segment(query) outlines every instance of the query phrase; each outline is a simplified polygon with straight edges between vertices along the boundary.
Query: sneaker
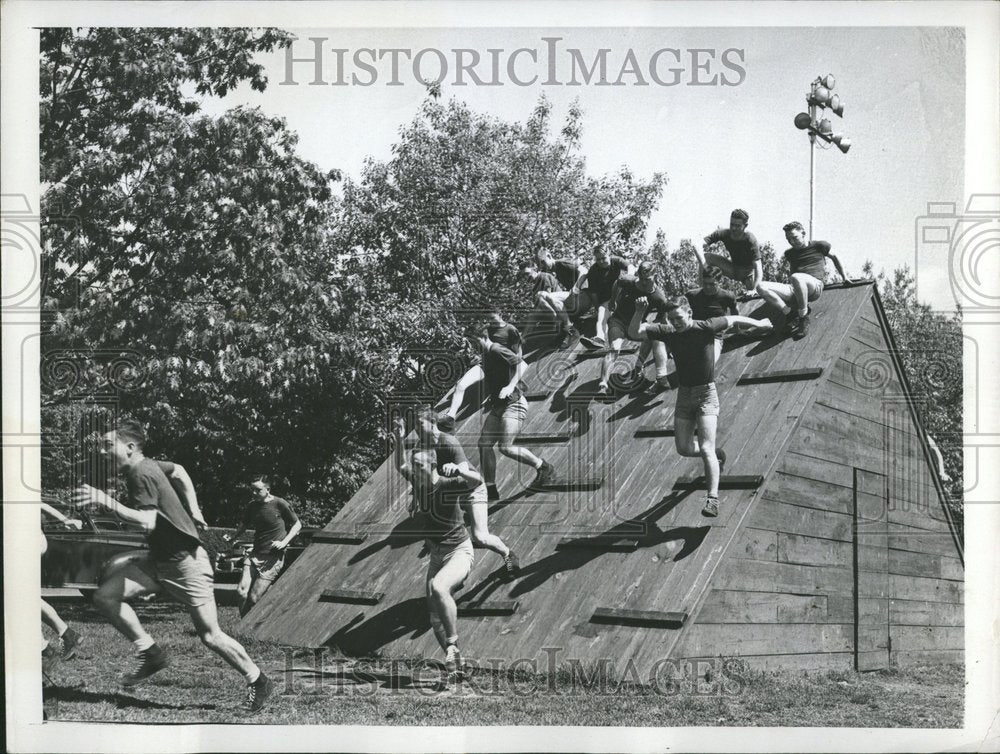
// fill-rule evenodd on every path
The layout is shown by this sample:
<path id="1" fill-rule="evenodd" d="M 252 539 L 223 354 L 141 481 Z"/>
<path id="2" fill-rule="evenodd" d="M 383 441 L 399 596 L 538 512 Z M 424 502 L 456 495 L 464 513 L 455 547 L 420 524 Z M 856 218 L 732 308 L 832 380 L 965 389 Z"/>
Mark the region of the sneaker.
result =
<path id="1" fill-rule="evenodd" d="M 555 473 L 554 467 L 548 462 L 543 460 L 542 465 L 537 469 L 534 483 L 539 486 L 543 486 L 551 483 Z"/>
<path id="2" fill-rule="evenodd" d="M 464 661 L 456 644 L 449 644 L 446 651 L 445 667 L 450 681 L 451 680 L 464 677 Z"/>
<path id="3" fill-rule="evenodd" d="M 488 502 L 496 502 L 501 499 L 499 493 L 497 486 L 494 484 L 487 484 L 487 494 Z"/>
<path id="4" fill-rule="evenodd" d="M 600 349 L 605 347 L 606 345 L 602 338 L 595 336 L 596 337 L 580 336 L 580 342 L 590 349 Z"/>
<path id="5" fill-rule="evenodd" d="M 504 565 L 506 576 L 508 580 L 514 580 L 520 573 L 520 566 L 518 557 L 513 551 L 509 551 L 507 556 L 504 559 Z"/>
<path id="6" fill-rule="evenodd" d="M 61 659 L 61 655 L 51 641 L 41 652 L 42 664 L 42 669 L 43 675 L 47 676 L 51 674 Z"/>
<path id="7" fill-rule="evenodd" d="M 67 628 L 62 637 L 62 660 L 68 660 L 74 658 L 83 639 L 81 635 L 72 628 Z"/>
<path id="8" fill-rule="evenodd" d="M 798 317 L 797 310 L 793 309 L 786 315 L 784 315 L 784 328 L 787 333 L 794 333 L 796 330 Z"/>
<path id="9" fill-rule="evenodd" d="M 727 454 L 724 450 L 720 448 L 716 448 L 715 452 L 718 460 L 719 466 L 719 471 L 720 477 L 723 473 L 727 458 Z"/>
<path id="10" fill-rule="evenodd" d="M 247 694 L 246 698 L 247 708 L 251 713 L 259 712 L 264 706 L 268 698 L 273 694 L 274 688 L 273 683 L 262 671 L 257 679 L 252 683 L 247 685 Z"/>
<path id="11" fill-rule="evenodd" d="M 561 350 L 565 350 L 569 348 L 573 335 L 572 330 L 568 329 L 561 331 L 559 338 L 558 347 Z"/>
<path id="12" fill-rule="evenodd" d="M 609 395 L 610 391 L 608 383 L 604 382 L 600 382 L 597 389 L 597 395 L 601 397 L 605 397 Z"/>
<path id="13" fill-rule="evenodd" d="M 166 654 L 155 642 L 151 647 L 140 652 L 138 657 L 139 661 L 138 667 L 133 671 L 124 675 L 122 681 L 123 685 L 127 687 L 133 686 L 163 669 L 168 665 L 168 659 Z"/>
<path id="14" fill-rule="evenodd" d="M 797 326 L 793 336 L 793 340 L 800 340 L 807 336 L 809 321 L 809 314 L 807 314 L 799 317 Z"/>
<path id="15" fill-rule="evenodd" d="M 717 517 L 719 512 L 719 500 L 715 497 L 707 497 L 701 514 L 706 517 Z"/>

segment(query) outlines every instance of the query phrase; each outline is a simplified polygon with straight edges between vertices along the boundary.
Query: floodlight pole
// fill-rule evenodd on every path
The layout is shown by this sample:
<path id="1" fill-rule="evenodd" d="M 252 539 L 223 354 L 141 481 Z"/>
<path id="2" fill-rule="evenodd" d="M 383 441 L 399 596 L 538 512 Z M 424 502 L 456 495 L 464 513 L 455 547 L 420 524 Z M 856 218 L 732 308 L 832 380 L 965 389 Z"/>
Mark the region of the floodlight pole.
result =
<path id="1" fill-rule="evenodd" d="M 809 207 L 809 231 L 807 239 L 809 243 L 813 238 L 814 205 L 815 183 L 815 150 L 816 136 L 810 132 L 809 136 L 810 144 L 810 184 Z"/>

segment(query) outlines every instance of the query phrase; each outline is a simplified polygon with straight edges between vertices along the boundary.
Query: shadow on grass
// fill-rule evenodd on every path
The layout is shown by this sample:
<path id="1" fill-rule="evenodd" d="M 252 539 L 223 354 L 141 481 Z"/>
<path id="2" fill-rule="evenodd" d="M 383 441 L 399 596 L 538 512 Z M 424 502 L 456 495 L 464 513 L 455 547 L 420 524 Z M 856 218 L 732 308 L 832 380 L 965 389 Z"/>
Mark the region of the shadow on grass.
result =
<path id="1" fill-rule="evenodd" d="M 85 690 L 82 685 L 66 687 L 53 685 L 44 689 L 43 694 L 43 702 L 81 703 L 90 704 L 110 703 L 119 708 L 153 709 L 168 710 L 215 710 L 218 706 L 211 704 L 166 704 L 135 697 L 119 692 L 104 693 Z"/>

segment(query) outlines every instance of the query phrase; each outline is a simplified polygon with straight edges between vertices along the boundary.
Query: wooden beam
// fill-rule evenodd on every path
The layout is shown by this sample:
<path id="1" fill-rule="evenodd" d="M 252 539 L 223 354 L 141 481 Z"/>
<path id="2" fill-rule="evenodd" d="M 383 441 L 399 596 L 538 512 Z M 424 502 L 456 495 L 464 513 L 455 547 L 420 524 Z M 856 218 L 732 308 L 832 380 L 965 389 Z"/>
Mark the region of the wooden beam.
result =
<path id="1" fill-rule="evenodd" d="M 607 355 L 624 354 L 633 354 L 637 353 L 639 349 L 639 345 L 624 345 L 620 351 L 616 351 L 610 348 L 603 348 L 583 350 L 576 353 L 577 358 L 580 359 L 603 357 Z"/>
<path id="2" fill-rule="evenodd" d="M 476 603 L 458 604 L 458 617 L 507 616 L 512 615 L 517 611 L 519 604 L 517 601 L 484 601 L 486 602 Z"/>
<path id="3" fill-rule="evenodd" d="M 612 536 L 599 536 L 575 538 L 569 537 L 560 539 L 556 545 L 557 550 L 570 548 L 583 549 L 591 548 L 604 550 L 610 552 L 632 552 L 639 548 L 639 539 L 634 537 Z"/>
<path id="4" fill-rule="evenodd" d="M 374 605 L 380 602 L 384 598 L 384 593 L 380 592 L 371 592 L 351 590 L 324 590 L 320 596 L 319 601 L 324 602 L 332 602 L 350 604 L 359 604 Z"/>
<path id="5" fill-rule="evenodd" d="M 529 391 L 524 393 L 526 400 L 530 402 L 542 401 L 547 399 L 552 394 L 553 390 L 545 389 Z"/>
<path id="6" fill-rule="evenodd" d="M 603 485 L 604 477 L 580 477 L 578 478 L 556 478 L 546 484 L 538 484 L 533 482 L 529 487 L 533 491 L 586 491 L 599 489 Z"/>
<path id="7" fill-rule="evenodd" d="M 819 367 L 807 368 L 787 370 L 779 370 L 746 374 L 742 375 L 737 382 L 738 385 L 777 382 L 785 382 L 815 379 L 822 375 L 823 369 Z"/>
<path id="8" fill-rule="evenodd" d="M 645 437 L 673 437 L 675 433 L 673 426 L 668 426 L 652 424 L 641 425 L 635 432 L 634 436 L 638 438 Z"/>
<path id="9" fill-rule="evenodd" d="M 368 537 L 368 533 L 359 533 L 339 531 L 318 531 L 312 535 L 308 543 L 337 544 L 350 544 L 355 545 L 363 543 Z"/>
<path id="10" fill-rule="evenodd" d="M 515 444 L 524 445 L 549 445 L 568 442 L 570 439 L 570 433 L 522 433 L 515 438 Z"/>
<path id="11" fill-rule="evenodd" d="M 719 483 L 720 489 L 755 489 L 761 486 L 763 479 L 763 475 L 721 475 Z M 697 477 L 681 477 L 676 480 L 673 486 L 675 489 L 696 486 L 702 486 L 706 484 L 706 480 L 704 476 Z"/>
<path id="12" fill-rule="evenodd" d="M 598 607 L 590 618 L 590 622 L 595 623 L 644 627 L 679 628 L 685 623 L 688 616 L 686 612 L 645 611 L 613 608 L 606 608 Z"/>

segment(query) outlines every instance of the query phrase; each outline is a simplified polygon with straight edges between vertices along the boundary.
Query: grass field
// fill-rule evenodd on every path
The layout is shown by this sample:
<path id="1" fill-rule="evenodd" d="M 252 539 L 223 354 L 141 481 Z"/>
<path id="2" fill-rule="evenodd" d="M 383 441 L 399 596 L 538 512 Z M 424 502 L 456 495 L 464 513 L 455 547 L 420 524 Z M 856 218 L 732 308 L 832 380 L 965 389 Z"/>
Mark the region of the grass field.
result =
<path id="1" fill-rule="evenodd" d="M 319 665 L 312 654 L 243 638 L 250 654 L 275 681 L 279 691 L 265 711 L 253 717 L 242 711 L 244 681 L 199 643 L 186 615 L 173 605 L 155 603 L 137 608 L 148 630 L 171 655 L 171 666 L 139 687 L 124 691 L 118 684 L 119 673 L 132 662 L 130 646 L 84 602 L 59 604 L 61 615 L 86 635 L 79 657 L 56 666 L 43 696 L 48 719 L 122 722 L 404 725 L 836 726 L 958 728 L 962 723 L 964 676 L 961 666 L 950 665 L 866 673 L 762 673 L 733 662 L 714 684 L 650 687 L 605 677 L 573 675 L 562 668 L 552 676 L 528 672 L 476 671 L 466 680 L 442 691 L 437 670 L 421 662 L 345 661 L 325 655 Z M 235 607 L 221 607 L 222 628 L 231 632 L 237 620 Z"/>

